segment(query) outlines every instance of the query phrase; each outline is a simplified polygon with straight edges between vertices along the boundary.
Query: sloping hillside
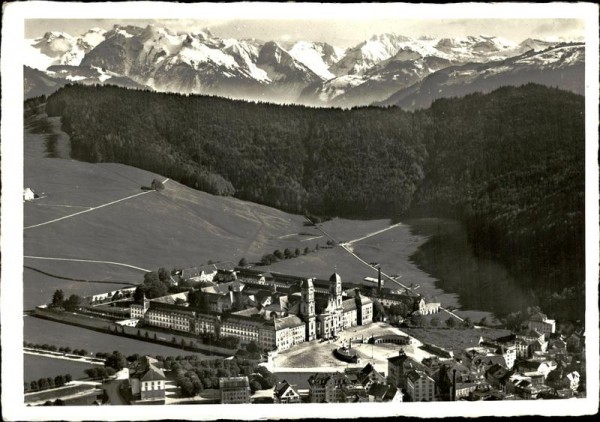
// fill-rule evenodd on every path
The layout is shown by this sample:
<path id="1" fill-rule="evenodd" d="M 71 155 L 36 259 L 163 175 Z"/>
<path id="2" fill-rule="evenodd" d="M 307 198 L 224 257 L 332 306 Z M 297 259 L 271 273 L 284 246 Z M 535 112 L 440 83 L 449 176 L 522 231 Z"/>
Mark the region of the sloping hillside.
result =
<path id="1" fill-rule="evenodd" d="M 114 264 L 73 261 L 53 261 L 26 257 L 24 266 L 45 272 L 27 269 L 24 275 L 26 296 L 25 305 L 30 307 L 48 300 L 54 290 L 62 286 L 69 291 L 89 294 L 118 288 L 118 282 L 137 283 L 142 281 L 144 270 L 155 270 L 159 267 L 173 268 L 204 264 L 208 261 L 232 261 L 236 264 L 244 256 L 250 261 L 260 259 L 263 254 L 279 248 L 314 247 L 316 242 L 300 242 L 304 238 L 319 236 L 318 232 L 303 226 L 304 217 L 229 197 L 219 197 L 189 188 L 171 180 L 167 181 L 160 192 L 142 190 L 141 186 L 150 186 L 153 179 L 166 180 L 163 176 L 121 164 L 102 163 L 94 164 L 59 158 L 48 158 L 45 135 L 31 133 L 34 121 L 45 116 L 28 118 L 25 135 L 25 185 L 42 197 L 24 204 L 24 256 L 29 257 L 42 257 L 110 262 Z M 83 283 L 51 276 L 111 283 Z M 281 237 L 301 232 L 306 234 L 301 236 Z"/>

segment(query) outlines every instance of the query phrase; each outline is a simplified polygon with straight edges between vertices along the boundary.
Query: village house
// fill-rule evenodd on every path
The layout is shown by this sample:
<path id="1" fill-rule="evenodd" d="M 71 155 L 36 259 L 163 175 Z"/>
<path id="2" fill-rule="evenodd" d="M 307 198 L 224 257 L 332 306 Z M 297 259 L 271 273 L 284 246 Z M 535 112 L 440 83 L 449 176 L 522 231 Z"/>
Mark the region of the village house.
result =
<path id="1" fill-rule="evenodd" d="M 372 383 L 367 390 L 367 393 L 369 398 L 369 402 L 384 402 L 399 403 L 403 401 L 403 394 L 401 390 L 393 385 L 380 383 Z"/>
<path id="2" fill-rule="evenodd" d="M 337 403 L 360 402 L 368 402 L 369 398 L 363 386 L 357 381 L 356 377 L 349 376 L 343 373 L 337 372 L 333 373 L 318 373 L 313 375 L 308 379 L 309 387 L 309 401 L 312 403 Z"/>
<path id="3" fill-rule="evenodd" d="M 386 380 L 385 376 L 381 373 L 377 371 L 371 363 L 367 363 L 364 368 L 347 368 L 344 373 L 350 378 L 355 377 L 356 381 L 354 382 L 362 385 L 364 389 L 369 389 L 372 384 L 378 383 L 383 384 Z"/>
<path id="4" fill-rule="evenodd" d="M 407 376 L 409 372 L 418 370 L 425 373 L 434 372 L 431 369 L 407 356 L 403 349 L 400 349 L 397 355 L 388 358 L 388 365 L 387 380 L 389 384 L 402 388 L 405 392 L 407 389 Z"/>
<path id="5" fill-rule="evenodd" d="M 557 368 L 557 362 L 550 360 L 536 361 L 538 360 L 529 360 L 525 361 L 519 361 L 516 366 L 516 370 L 526 376 L 530 376 L 541 375 L 545 379 L 551 371 Z"/>
<path id="6" fill-rule="evenodd" d="M 486 371 L 486 379 L 490 385 L 497 389 L 501 391 L 506 391 L 506 383 L 507 381 L 513 373 L 513 372 L 509 370 L 498 364 L 495 364 Z"/>
<path id="7" fill-rule="evenodd" d="M 416 312 L 416 314 L 421 315 L 428 315 L 436 313 L 438 313 L 441 307 L 441 303 L 426 303 L 426 301 L 422 298 L 421 298 L 418 303 L 418 308 Z"/>
<path id="8" fill-rule="evenodd" d="M 285 379 L 277 384 L 274 388 L 274 402 L 284 404 L 291 404 L 300 403 L 301 401 L 299 394 Z"/>
<path id="9" fill-rule="evenodd" d="M 313 375 L 308 379 L 309 387 L 309 401 L 312 403 L 333 403 L 345 401 L 341 390 L 350 385 L 350 382 L 344 374 L 340 373 L 318 373 Z"/>
<path id="10" fill-rule="evenodd" d="M 412 401 L 416 402 L 427 401 L 435 401 L 435 381 L 423 371 L 417 370 L 411 370 L 406 376 L 406 390 Z"/>
<path id="11" fill-rule="evenodd" d="M 556 330 L 556 324 L 555 320 L 548 319 L 546 315 L 540 312 L 530 316 L 528 322 L 528 326 L 529 330 L 536 330 L 544 335 L 547 340 Z"/>
<path id="12" fill-rule="evenodd" d="M 137 287 L 132 287 L 128 288 L 125 288 L 97 294 L 91 295 L 89 298 L 91 303 L 106 301 L 115 298 L 115 300 L 131 296 L 135 291 Z"/>
<path id="13" fill-rule="evenodd" d="M 477 382 L 466 382 L 468 383 L 458 382 L 456 383 L 455 392 L 455 396 L 456 400 L 467 399 L 471 397 L 473 392 L 480 391 L 490 391 L 490 384 L 484 381 L 479 381 Z"/>
<path id="14" fill-rule="evenodd" d="M 39 196 L 33 192 L 34 191 L 30 188 L 25 188 L 23 192 L 23 200 L 26 201 L 31 201 L 34 199 L 39 198 Z"/>
<path id="15" fill-rule="evenodd" d="M 247 404 L 251 403 L 251 394 L 248 377 L 225 377 L 219 378 L 219 387 L 221 395 L 221 404 Z"/>
<path id="16" fill-rule="evenodd" d="M 139 397 L 141 401 L 164 400 L 165 396 L 165 384 L 166 378 L 162 367 L 162 363 L 153 358 L 146 356 L 144 359 L 132 373 L 130 371 L 129 382 L 131 393 L 133 397 Z"/>

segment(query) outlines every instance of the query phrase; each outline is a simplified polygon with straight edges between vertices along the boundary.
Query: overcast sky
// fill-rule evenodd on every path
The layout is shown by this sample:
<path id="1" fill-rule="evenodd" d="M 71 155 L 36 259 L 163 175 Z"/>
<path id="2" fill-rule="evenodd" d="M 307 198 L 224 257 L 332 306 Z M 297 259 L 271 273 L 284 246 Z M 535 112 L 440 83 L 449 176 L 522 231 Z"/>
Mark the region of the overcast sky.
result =
<path id="1" fill-rule="evenodd" d="M 61 31 L 74 35 L 78 35 L 93 27 L 111 29 L 114 24 L 144 26 L 150 23 L 167 27 L 176 31 L 183 30 L 187 31 L 208 28 L 214 35 L 224 38 L 256 38 L 261 40 L 290 41 L 304 40 L 311 41 L 324 41 L 343 48 L 350 47 L 378 33 L 392 32 L 415 38 L 423 36 L 444 37 L 457 37 L 469 35 L 495 35 L 517 42 L 530 38 L 565 38 L 569 39 L 583 37 L 584 21 L 573 19 L 456 19 L 440 20 L 412 19 L 408 20 L 390 19 L 376 19 L 362 20 L 356 19 L 284 20 L 280 19 L 274 20 L 190 20 L 178 19 L 163 20 L 145 19 L 141 20 L 125 19 L 33 19 L 25 21 L 25 38 L 34 38 L 42 36 L 46 31 Z"/>

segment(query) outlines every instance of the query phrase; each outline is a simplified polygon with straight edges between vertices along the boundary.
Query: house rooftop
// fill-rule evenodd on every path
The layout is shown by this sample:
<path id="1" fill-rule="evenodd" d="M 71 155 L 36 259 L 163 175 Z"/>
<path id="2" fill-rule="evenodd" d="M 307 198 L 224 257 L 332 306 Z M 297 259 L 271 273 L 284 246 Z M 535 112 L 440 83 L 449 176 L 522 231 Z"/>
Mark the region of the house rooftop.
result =
<path id="1" fill-rule="evenodd" d="M 249 382 L 248 377 L 225 377 L 219 378 L 219 383 L 220 389 L 230 389 L 245 388 L 249 387 Z"/>

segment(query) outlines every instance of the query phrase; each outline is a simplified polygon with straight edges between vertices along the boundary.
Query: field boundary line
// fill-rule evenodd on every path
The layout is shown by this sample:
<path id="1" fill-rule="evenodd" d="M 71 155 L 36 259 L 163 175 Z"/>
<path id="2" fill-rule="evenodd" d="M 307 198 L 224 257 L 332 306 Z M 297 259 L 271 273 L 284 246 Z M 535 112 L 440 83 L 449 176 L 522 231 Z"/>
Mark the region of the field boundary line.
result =
<path id="1" fill-rule="evenodd" d="M 141 192 L 133 195 L 113 201 L 94 207 L 89 207 L 91 208 L 76 213 L 61 217 L 56 219 L 41 223 L 25 227 L 24 230 L 25 230 L 42 226 L 56 222 L 95 210 L 111 205 L 130 199 L 146 194 L 150 193 L 155 191 L 144 191 L 146 192 Z M 171 179 L 167 178 L 161 183 L 164 184 Z"/>
<path id="2" fill-rule="evenodd" d="M 80 259 L 70 258 L 43 257 L 35 256 L 24 256 L 24 258 L 34 259 L 47 260 L 63 261 L 82 262 L 95 263 L 108 264 L 122 266 L 127 267 L 145 272 L 150 272 L 150 270 L 128 264 L 116 262 L 109 261 L 93 260 Z"/>

